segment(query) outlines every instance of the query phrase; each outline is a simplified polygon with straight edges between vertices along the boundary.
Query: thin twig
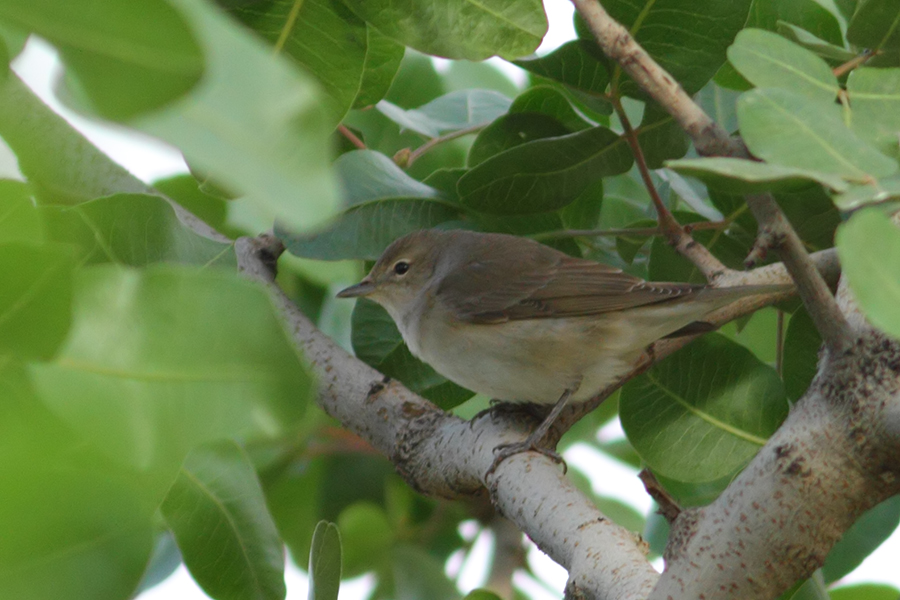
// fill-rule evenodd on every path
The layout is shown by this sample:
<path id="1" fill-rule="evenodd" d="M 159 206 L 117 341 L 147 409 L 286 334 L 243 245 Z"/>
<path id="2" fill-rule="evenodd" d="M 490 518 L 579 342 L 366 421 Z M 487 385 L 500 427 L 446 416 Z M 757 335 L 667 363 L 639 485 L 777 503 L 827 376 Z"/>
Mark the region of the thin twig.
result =
<path id="1" fill-rule="evenodd" d="M 361 149 L 367 149 L 367 147 L 363 141 L 358 137 L 347 127 L 343 124 L 339 124 L 337 129 L 341 134 L 353 144 L 356 148 Z"/>
<path id="2" fill-rule="evenodd" d="M 669 524 L 673 523 L 681 513 L 682 509 L 675 499 L 660 483 L 652 472 L 645 468 L 639 472 L 638 477 L 642 482 L 647 492 L 659 506 L 658 512 L 664 517 Z"/>
<path id="3" fill-rule="evenodd" d="M 835 68 L 832 71 L 835 77 L 840 77 L 851 70 L 862 65 L 878 53 L 868 50 L 867 50 Z"/>
<path id="4" fill-rule="evenodd" d="M 604 53 L 619 64 L 639 86 L 667 111 L 691 138 L 699 154 L 706 156 L 722 156 L 751 158 L 746 147 L 740 139 L 732 138 L 689 97 L 675 79 L 657 64 L 622 25 L 612 19 L 597 0 L 571 0 L 588 25 Z M 797 285 L 801 297 L 827 348 L 840 353 L 851 347 L 854 337 L 848 323 L 805 249 L 800 239 L 771 194 L 747 195 L 746 201 L 760 225 L 760 229 L 779 244 L 774 246 Z"/>
<path id="5" fill-rule="evenodd" d="M 678 222 L 670 210 L 665 206 L 656 189 L 637 136 L 618 98 L 613 95 L 612 100 L 613 105 L 624 131 L 624 136 L 630 147 L 645 186 L 653 202 L 656 209 L 659 227 L 672 247 L 681 254 L 693 262 L 701 271 L 708 281 L 712 281 L 727 271 L 727 267 L 705 247 L 694 240 Z"/>
<path id="6" fill-rule="evenodd" d="M 574 229 L 543 232 L 526 236 L 537 241 L 574 238 L 581 237 L 643 236 L 647 237 L 659 235 L 665 235 L 663 231 L 658 227 L 634 228 L 620 228 L 597 230 L 582 230 Z M 724 220 L 720 221 L 703 221 L 686 224 L 682 227 L 688 232 L 706 230 L 713 230 L 724 229 L 731 225 L 732 220 Z"/>
<path id="7" fill-rule="evenodd" d="M 429 140 L 411 152 L 406 161 L 406 167 L 412 166 L 413 163 L 424 154 L 433 148 L 438 145 L 464 136 L 469 134 L 478 132 L 484 128 L 487 124 L 480 124 L 455 131 Z"/>

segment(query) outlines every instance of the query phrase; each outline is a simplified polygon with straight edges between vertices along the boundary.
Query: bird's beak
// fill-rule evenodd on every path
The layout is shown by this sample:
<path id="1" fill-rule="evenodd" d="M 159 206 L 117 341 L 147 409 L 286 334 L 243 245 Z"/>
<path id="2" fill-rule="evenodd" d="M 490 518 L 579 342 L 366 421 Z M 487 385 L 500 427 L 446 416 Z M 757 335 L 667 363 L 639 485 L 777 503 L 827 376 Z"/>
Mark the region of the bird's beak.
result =
<path id="1" fill-rule="evenodd" d="M 359 283 L 342 290 L 336 294 L 338 298 L 342 298 L 363 297 L 368 295 L 375 291 L 376 287 L 375 283 L 371 279 L 365 278 Z"/>

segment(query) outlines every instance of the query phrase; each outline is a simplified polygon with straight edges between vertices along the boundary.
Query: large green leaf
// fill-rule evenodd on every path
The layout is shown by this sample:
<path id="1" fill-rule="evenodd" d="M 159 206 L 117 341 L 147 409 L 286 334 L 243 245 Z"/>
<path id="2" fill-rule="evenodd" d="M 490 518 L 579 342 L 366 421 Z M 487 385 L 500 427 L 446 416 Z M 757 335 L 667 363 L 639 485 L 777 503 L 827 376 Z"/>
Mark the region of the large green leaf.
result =
<path id="1" fill-rule="evenodd" d="M 898 170 L 897 162 L 883 155 L 857 136 L 843 123 L 839 107 L 819 103 L 786 90 L 770 88 L 753 90 L 744 94 L 738 102 L 738 115 L 744 140 L 754 155 L 767 161 L 785 166 L 837 174 L 846 179 L 860 182 L 890 175 Z"/>
<path id="2" fill-rule="evenodd" d="M 839 177 L 829 173 L 743 159 L 724 157 L 682 159 L 665 162 L 667 167 L 683 174 L 693 176 L 715 189 L 734 194 L 744 194 L 783 189 L 794 189 L 806 186 L 812 181 L 823 184 L 834 190 L 845 190 L 850 186 Z"/>
<path id="3" fill-rule="evenodd" d="M 172 266 L 152 266 L 140 271 L 105 265 L 81 270 L 77 279 L 71 333 L 53 362 L 30 367 L 44 402 L 85 440 L 99 445 L 113 461 L 146 470 L 157 469 L 174 474 L 188 451 L 198 444 L 226 437 L 280 435 L 299 419 L 312 392 L 312 381 L 285 333 L 264 290 L 234 275 Z"/>
<path id="4" fill-rule="evenodd" d="M 340 121 L 351 107 L 361 88 L 368 51 L 368 29 L 365 23 L 337 0 L 305 0 L 299 3 L 294 0 L 269 0 L 235 8 L 231 12 L 279 50 L 294 59 L 318 80 L 326 93 L 329 122 L 333 125 Z"/>
<path id="5" fill-rule="evenodd" d="M 429 365 L 414 357 L 404 343 L 395 323 L 384 309 L 370 300 L 359 299 L 354 308 L 352 319 L 352 342 L 355 354 L 362 360 L 386 375 L 400 380 L 408 388 L 446 409 L 452 408 L 475 394 L 451 382 L 437 372 Z"/>
<path id="6" fill-rule="evenodd" d="M 464 129 L 487 124 L 508 111 L 511 101 L 507 97 L 491 90 L 480 90 L 475 89 L 451 92 L 415 109 L 404 110 L 386 100 L 379 102 L 377 106 L 378 110 L 402 127 L 432 138 L 440 135 L 444 132 Z"/>
<path id="7" fill-rule="evenodd" d="M 387 246 L 397 238 L 417 230 L 433 227 L 445 222 L 458 220 L 461 214 L 461 208 L 442 199 L 408 198 L 388 198 L 361 203 L 348 208 L 328 227 L 318 232 L 306 235 L 295 235 L 279 230 L 277 232 L 290 252 L 298 256 L 323 260 L 337 260 L 353 258 L 376 260 Z"/>
<path id="8" fill-rule="evenodd" d="M 230 441 L 194 449 L 187 457 L 161 506 L 161 512 L 177 541 L 185 564 L 193 577 L 206 593 L 217 600 L 283 600 L 285 593 L 283 545 L 266 506 L 266 501 L 252 464 L 239 446 Z"/>
<path id="9" fill-rule="evenodd" d="M 135 266 L 141 266 L 157 262 L 168 262 L 234 268 L 235 258 L 231 245 L 200 236 L 181 223 L 171 205 L 163 197 L 138 194 L 119 194 L 69 207 L 51 206 L 43 209 L 48 235 L 55 240 L 71 244 L 78 248 L 78 256 L 84 263 L 115 262 Z"/>
<path id="10" fill-rule="evenodd" d="M 540 0 L 485 0 L 478 2 L 463 0 L 346 0 L 347 5 L 358 15 L 388 36 L 407 46 L 432 55 L 477 61 L 496 55 L 509 59 L 529 54 L 536 49 L 547 30 L 547 22 Z"/>
<path id="11" fill-rule="evenodd" d="M 513 62 L 518 66 L 534 74 L 563 83 L 577 89 L 599 95 L 605 94 L 610 80 L 605 58 L 593 40 L 575 40 L 564 44 L 546 56 L 528 58 Z"/>
<path id="12" fill-rule="evenodd" d="M 310 552 L 308 569 L 309 577 L 309 585 L 308 600 L 337 600 L 341 574 L 341 540 L 339 531 L 334 523 L 322 521 L 317 525 L 314 533 Z"/>
<path id="13" fill-rule="evenodd" d="M 854 70 L 848 77 L 847 86 L 851 109 L 851 128 L 861 137 L 884 153 L 896 158 L 900 157 L 900 88 L 900 68 L 888 68 L 882 69 L 862 68 Z"/>
<path id="14" fill-rule="evenodd" d="M 751 0 L 612 0 L 603 4 L 612 17 L 627 27 L 639 44 L 691 94 L 701 89 L 726 60 L 725 51 L 746 22 Z M 622 80 L 622 70 L 617 66 L 612 77 L 612 85 L 622 94 L 641 98 L 644 94 L 632 80 Z"/>
<path id="15" fill-rule="evenodd" d="M 832 197 L 834 204 L 843 211 L 851 211 L 871 203 L 882 203 L 900 199 L 900 176 L 894 175 L 887 178 L 865 184 L 853 185 L 846 191 Z"/>
<path id="16" fill-rule="evenodd" d="M 3 354 L 10 353 L 20 357 L 46 359 L 53 355 L 68 332 L 70 326 L 74 264 L 71 249 L 61 245 L 39 245 L 14 242 L 0 242 L 0 313 L 0 363 L 4 360 Z"/>
<path id="17" fill-rule="evenodd" d="M 664 476 L 687 482 L 711 481 L 735 472 L 752 458 L 787 415 L 788 406 L 780 379 L 773 369 L 757 359 L 745 348 L 717 334 L 710 334 L 660 362 L 644 375 L 626 384 L 620 398 L 620 418 L 630 441 L 647 465 Z"/>
<path id="18" fill-rule="evenodd" d="M 320 224 L 331 217 L 337 204 L 337 196 L 329 168 L 328 135 L 332 129 L 322 108 L 323 97 L 316 83 L 282 58 L 273 56 L 270 48 L 204 2 L 192 0 L 173 0 L 196 25 L 207 57 L 207 69 L 203 80 L 187 98 L 166 109 L 133 121 L 134 126 L 179 147 L 191 164 L 227 187 L 248 197 L 260 209 L 292 228 L 307 229 Z"/>
<path id="19" fill-rule="evenodd" d="M 856 10 L 848 25 L 847 34 L 847 40 L 860 47 L 876 50 L 895 49 L 900 48 L 900 6 L 893 0 L 860 0 Z"/>
<path id="20" fill-rule="evenodd" d="M 639 143 L 648 167 L 652 169 L 660 169 L 666 160 L 680 158 L 686 154 L 690 146 L 688 137 L 682 128 L 670 114 L 654 103 L 646 104 L 641 123 L 636 130 Z"/>
<path id="21" fill-rule="evenodd" d="M 44 228 L 38 213 L 31 199 L 31 193 L 27 184 L 17 181 L 0 179 L 0 242 L 38 242 L 44 239 Z"/>
<path id="22" fill-rule="evenodd" d="M 19 168 L 28 181 L 35 197 L 39 202 L 71 204 L 121 192 L 144 193 L 149 191 L 147 187 L 122 167 L 111 160 L 47 106 L 17 77 L 11 76 L 4 81 L 0 80 L 0 135 L 16 155 Z"/>
<path id="23" fill-rule="evenodd" d="M 631 151 L 626 142 L 608 128 L 596 127 L 588 130 L 559 137 L 540 139 L 517 146 L 487 159 L 464 175 L 457 184 L 462 204 L 478 211 L 493 214 L 511 215 L 535 213 L 558 209 L 570 203 L 592 182 L 603 177 L 627 172 L 633 162 Z"/>
<path id="24" fill-rule="evenodd" d="M 783 24 L 791 24 L 800 28 L 819 38 L 832 44 L 843 45 L 843 39 L 840 25 L 836 17 L 824 7 L 824 3 L 820 3 L 816 0 L 754 0 L 746 27 L 760 28 L 775 32 Z"/>
<path id="25" fill-rule="evenodd" d="M 544 85 L 531 87 L 515 98 L 509 110 L 510 113 L 539 113 L 555 118 L 571 132 L 580 131 L 596 125 L 598 123 L 589 122 L 586 117 L 575 109 L 571 101 L 557 88 Z"/>
<path id="26" fill-rule="evenodd" d="M 471 168 L 499 153 L 519 145 L 539 139 L 567 135 L 571 131 L 553 117 L 539 113 L 510 113 L 495 120 L 481 131 L 473 142 L 470 148 L 467 162 Z"/>
<path id="27" fill-rule="evenodd" d="M 410 177 L 389 158 L 383 154 L 369 150 L 359 150 L 345 153 L 335 161 L 334 166 L 340 182 L 345 203 L 352 205 L 375 200 L 400 197 L 419 198 L 436 198 L 441 195 L 437 190 Z"/>
<path id="28" fill-rule="evenodd" d="M 33 392 L 23 369 L 6 360 L 0 367 L 0 452 L 4 465 L 0 472 L 0 517 L 3 533 L 0 537 L 0 597 L 21 600 L 46 600 L 52 598 L 71 598 L 81 600 L 118 600 L 131 597 L 147 564 L 153 545 L 153 502 L 148 500 L 135 473 L 112 463 L 47 412 Z"/>
<path id="29" fill-rule="evenodd" d="M 840 89 L 837 79 L 826 62 L 811 52 L 793 43 L 774 33 L 758 29 L 745 29 L 738 34 L 733 45 L 728 50 L 728 58 L 731 64 L 747 79 L 758 87 L 775 87 L 790 90 L 798 94 L 825 102 L 834 102 Z"/>
<path id="30" fill-rule="evenodd" d="M 192 28 L 178 12 L 165 0 L 102 0 L 59 2 L 52 0 L 1 0 L 0 5 L 0 19 L 24 29 L 33 31 L 55 44 L 68 68 L 68 83 L 72 92 L 84 98 L 93 109 L 109 119 L 126 119 L 163 105 L 184 94 L 198 82 L 204 70 L 202 50 L 192 34 Z"/>
<path id="31" fill-rule="evenodd" d="M 836 239 L 843 272 L 862 310 L 872 324 L 895 337 L 900 337 L 900 230 L 876 207 L 855 212 L 849 221 L 839 228 Z"/>
<path id="32" fill-rule="evenodd" d="M 371 25 L 367 25 L 367 47 L 362 81 L 360 85 L 360 90 L 354 101 L 354 108 L 362 108 L 373 105 L 385 97 L 398 71 L 405 51 L 405 47 L 381 33 Z"/>

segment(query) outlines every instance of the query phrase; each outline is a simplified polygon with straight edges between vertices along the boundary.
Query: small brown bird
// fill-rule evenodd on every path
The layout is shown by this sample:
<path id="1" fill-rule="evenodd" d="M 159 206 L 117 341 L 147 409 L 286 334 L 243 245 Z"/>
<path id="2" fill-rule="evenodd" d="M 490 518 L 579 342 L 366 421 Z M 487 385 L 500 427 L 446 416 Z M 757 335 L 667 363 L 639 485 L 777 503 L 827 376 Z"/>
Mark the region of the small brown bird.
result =
<path id="1" fill-rule="evenodd" d="M 382 305 L 393 318 L 411 352 L 447 378 L 467 388 L 499 400 L 555 404 L 553 411 L 525 443 L 503 450 L 499 459 L 525 449 L 535 449 L 568 400 L 585 401 L 632 369 L 647 346 L 660 338 L 704 331 L 697 322 L 712 311 L 745 296 L 786 290 L 787 286 L 751 286 L 719 288 L 683 283 L 648 282 L 612 267 L 584 259 L 575 258 L 531 240 L 508 235 L 465 231 L 420 230 L 397 240 L 388 247 L 362 282 L 339 292 L 338 297 L 367 297 Z"/>

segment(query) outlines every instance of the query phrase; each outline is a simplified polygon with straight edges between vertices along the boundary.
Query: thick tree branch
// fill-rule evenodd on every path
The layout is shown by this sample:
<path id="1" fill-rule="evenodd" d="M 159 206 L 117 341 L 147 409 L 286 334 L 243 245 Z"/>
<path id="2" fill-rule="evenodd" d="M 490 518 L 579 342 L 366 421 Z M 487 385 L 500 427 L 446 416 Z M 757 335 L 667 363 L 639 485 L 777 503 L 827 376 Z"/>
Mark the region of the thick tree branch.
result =
<path id="1" fill-rule="evenodd" d="M 671 115 L 691 138 L 699 154 L 709 156 L 750 157 L 746 148 L 740 140 L 732 138 L 691 99 L 674 78 L 658 65 L 622 25 L 614 21 L 597 0 L 571 0 L 584 18 L 604 53 L 619 64 L 626 73 Z M 828 348 L 836 352 L 844 351 L 852 345 L 853 335 L 826 286 L 809 260 L 801 241 L 770 193 L 748 196 L 747 201 L 766 237 L 775 242 L 774 246 L 797 284 L 802 300 Z"/>

